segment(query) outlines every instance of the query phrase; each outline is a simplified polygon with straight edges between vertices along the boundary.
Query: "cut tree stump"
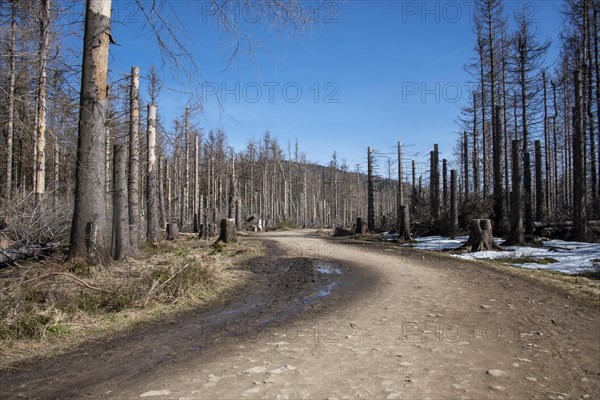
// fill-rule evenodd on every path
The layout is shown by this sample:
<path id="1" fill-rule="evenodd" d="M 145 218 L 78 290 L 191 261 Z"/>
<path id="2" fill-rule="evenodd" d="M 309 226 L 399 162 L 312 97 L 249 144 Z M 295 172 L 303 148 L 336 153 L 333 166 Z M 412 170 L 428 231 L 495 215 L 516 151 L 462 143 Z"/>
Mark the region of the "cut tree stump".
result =
<path id="1" fill-rule="evenodd" d="M 466 243 L 454 250 L 461 250 L 469 252 L 475 252 L 489 250 L 497 250 L 502 251 L 503 249 L 493 241 L 492 224 L 490 219 L 473 219 L 471 222 L 469 237 Z"/>
<path id="2" fill-rule="evenodd" d="M 232 218 L 230 219 L 222 219 L 220 225 L 220 234 L 217 242 L 229 243 L 233 243 L 237 242 L 237 237 L 236 220 Z"/>
<path id="3" fill-rule="evenodd" d="M 179 234 L 179 231 L 177 223 L 168 223 L 167 226 L 167 240 L 168 240 L 172 241 L 177 239 Z"/>
<path id="4" fill-rule="evenodd" d="M 356 226 L 355 233 L 363 235 L 367 233 L 367 225 L 364 224 L 363 218 L 359 217 L 357 217 L 356 222 Z"/>

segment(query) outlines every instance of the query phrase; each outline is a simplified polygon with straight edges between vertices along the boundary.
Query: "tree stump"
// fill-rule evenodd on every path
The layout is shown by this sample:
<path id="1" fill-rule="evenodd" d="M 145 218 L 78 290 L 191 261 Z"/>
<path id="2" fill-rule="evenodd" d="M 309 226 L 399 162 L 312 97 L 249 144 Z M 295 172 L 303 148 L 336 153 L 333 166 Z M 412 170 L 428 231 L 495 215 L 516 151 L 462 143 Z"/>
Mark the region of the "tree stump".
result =
<path id="1" fill-rule="evenodd" d="M 413 240 L 410 233 L 410 216 L 409 209 L 406 205 L 401 205 L 399 209 L 400 213 L 399 218 L 400 227 L 399 225 L 399 233 L 398 242 L 409 242 Z"/>
<path id="2" fill-rule="evenodd" d="M 363 235 L 367 233 L 367 225 L 364 224 L 363 218 L 359 217 L 357 217 L 356 222 L 356 226 L 355 233 Z"/>
<path id="3" fill-rule="evenodd" d="M 177 223 L 168 223 L 167 226 L 167 240 L 174 241 L 172 240 L 177 240 L 179 233 L 179 229 Z"/>
<path id="4" fill-rule="evenodd" d="M 489 250 L 503 250 L 500 246 L 495 243 L 493 239 L 492 224 L 490 219 L 473 219 L 471 222 L 469 237 L 466 243 L 456 249 L 457 250 L 465 250 L 468 252 L 475 252 Z"/>
<path id="5" fill-rule="evenodd" d="M 220 225 L 220 234 L 217 242 L 232 243 L 237 242 L 237 237 L 236 220 L 233 218 L 229 219 L 222 219 Z"/>

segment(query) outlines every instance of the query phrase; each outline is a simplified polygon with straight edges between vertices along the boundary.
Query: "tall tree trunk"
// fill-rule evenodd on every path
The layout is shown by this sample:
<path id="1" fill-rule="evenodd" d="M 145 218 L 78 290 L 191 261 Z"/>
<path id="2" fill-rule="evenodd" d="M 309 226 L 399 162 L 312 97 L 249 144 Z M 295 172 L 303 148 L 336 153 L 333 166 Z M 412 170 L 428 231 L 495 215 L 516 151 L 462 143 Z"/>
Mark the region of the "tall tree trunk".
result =
<path id="1" fill-rule="evenodd" d="M 522 122 L 523 148 L 523 152 L 524 162 L 523 166 L 524 174 L 524 195 L 525 217 L 525 229 L 527 234 L 532 234 L 534 229 L 533 218 L 532 180 L 531 166 L 529 148 L 528 120 L 527 93 L 525 65 L 525 60 L 521 59 L 519 72 L 520 76 L 521 102 Z"/>
<path id="2" fill-rule="evenodd" d="M 449 237 L 454 238 L 457 232 L 458 226 L 458 208 L 457 185 L 457 170 L 451 170 L 450 173 L 450 228 Z"/>
<path id="3" fill-rule="evenodd" d="M 76 173 L 75 200 L 70 241 L 70 258 L 85 257 L 94 261 L 109 261 L 110 247 L 106 232 L 106 207 L 104 203 L 105 171 L 105 130 L 108 106 L 107 90 L 108 57 L 109 43 L 111 39 L 110 28 L 111 0 L 88 0 L 86 6 L 79 116 Z"/>
<path id="4" fill-rule="evenodd" d="M 398 174 L 398 189 L 397 212 L 398 220 L 397 222 L 400 226 L 400 207 L 404 204 L 403 181 L 402 148 L 402 144 L 398 141 L 397 148 L 397 152 Z"/>
<path id="5" fill-rule="evenodd" d="M 594 98 L 593 93 L 594 81 L 593 77 L 592 42 L 592 23 L 591 19 L 592 15 L 589 11 L 586 15 L 588 22 L 586 25 L 587 33 L 587 38 L 586 42 L 587 46 L 587 60 L 586 64 L 587 70 L 587 99 L 586 104 L 587 108 L 586 112 L 587 116 L 587 124 L 589 127 L 589 137 L 590 149 L 589 153 L 590 165 L 590 186 L 592 201 L 594 205 L 597 198 L 597 167 L 598 161 L 597 157 L 595 131 L 596 127 L 593 110 L 593 102 Z M 597 3 L 595 8 L 600 7 L 600 3 Z"/>
<path id="6" fill-rule="evenodd" d="M 129 95 L 130 105 L 129 145 L 129 178 L 128 182 L 129 192 L 128 200 L 129 202 L 130 250 L 132 254 L 136 254 L 139 244 L 140 224 L 139 187 L 139 74 L 140 72 L 138 66 L 132 66 L 131 73 L 130 96 Z"/>
<path id="7" fill-rule="evenodd" d="M 431 210 L 433 220 L 438 220 L 440 215 L 440 184 L 439 163 L 439 159 L 438 144 L 434 144 L 434 149 L 431 153 L 431 159 L 430 192 Z"/>
<path id="8" fill-rule="evenodd" d="M 545 175 L 546 189 L 544 195 L 544 203 L 546 212 L 549 212 L 550 208 L 550 194 L 552 182 L 551 177 L 550 158 L 551 160 L 550 145 L 550 136 L 547 95 L 547 80 L 545 71 L 542 72 L 543 93 L 544 137 L 545 170 Z"/>
<path id="9" fill-rule="evenodd" d="M 35 204 L 39 204 L 45 192 L 45 169 L 46 153 L 45 149 L 46 145 L 46 97 L 47 75 L 47 65 L 49 38 L 50 8 L 50 0 L 42 0 L 41 5 L 40 28 L 39 63 L 37 97 L 36 145 L 35 176 Z"/>
<path id="10" fill-rule="evenodd" d="M 194 228 L 194 232 L 197 233 L 200 222 L 199 221 L 199 214 L 198 210 L 199 198 L 199 138 L 197 132 L 194 136 L 194 161 L 193 165 L 194 167 L 193 190 L 193 199 L 192 212 L 194 215 L 194 219 L 193 224 Z"/>
<path id="11" fill-rule="evenodd" d="M 368 149 L 368 212 L 367 225 L 370 232 L 373 232 L 375 228 L 375 219 L 374 196 L 374 182 L 373 159 L 372 150 L 370 146 Z"/>
<path id="12" fill-rule="evenodd" d="M 122 143 L 114 145 L 114 160 L 113 179 L 114 183 L 113 198 L 113 258 L 118 261 L 124 259 L 129 252 L 129 222 L 127 176 L 127 164 L 128 160 L 126 144 Z"/>
<path id="13" fill-rule="evenodd" d="M 110 179 L 107 179 L 110 175 L 110 148 L 111 144 L 110 135 L 110 128 L 107 126 L 105 129 L 105 161 L 106 159 L 105 168 L 105 176 L 107 177 L 105 184 L 105 195 L 107 206 L 112 196 L 110 184 Z M 110 209 L 107 207 L 107 211 Z"/>
<path id="14" fill-rule="evenodd" d="M 477 114 L 476 93 L 473 96 L 474 123 L 473 124 L 473 153 L 472 157 L 473 173 L 473 190 L 475 194 L 478 194 L 480 185 L 479 178 L 479 167 L 478 144 L 477 121 Z M 468 180 L 465 180 L 465 197 L 468 197 L 468 193 L 469 189 Z M 464 176 L 468 176 L 468 171 L 466 171 Z"/>
<path id="15" fill-rule="evenodd" d="M 180 226 L 183 231 L 189 221 L 189 209 L 188 205 L 189 187 L 189 127 L 189 108 L 186 108 L 185 111 L 184 133 L 185 139 L 184 158 L 183 167 L 183 180 L 181 188 L 181 199 Z"/>
<path id="16" fill-rule="evenodd" d="M 12 193 L 13 149 L 14 127 L 15 101 L 16 64 L 16 40 L 17 18 L 17 2 L 12 0 L 11 13 L 10 43 L 8 51 L 9 65 L 9 84 L 8 99 L 6 145 L 5 172 L 5 190 L 4 194 L 7 200 L 10 200 Z"/>
<path id="17" fill-rule="evenodd" d="M 536 220 L 540 222 L 544 220 L 544 206 L 545 202 L 543 181 L 542 162 L 542 149 L 540 140 L 535 140 L 535 161 L 536 183 Z"/>
<path id="18" fill-rule="evenodd" d="M 596 111 L 597 125 L 597 141 L 599 149 L 600 147 L 600 72 L 599 49 L 599 37 L 598 27 L 599 23 L 598 16 L 599 11 L 598 7 L 594 7 L 593 11 L 593 15 L 594 49 L 594 60 L 595 82 Z M 597 185 L 597 189 L 598 191 L 597 196 L 600 197 L 600 156 L 598 156 L 598 167 L 597 176 L 598 180 Z"/>
<path id="19" fill-rule="evenodd" d="M 520 140 L 512 140 L 512 175 L 511 210 L 510 232 L 508 240 L 510 244 L 520 245 L 525 243 L 524 229 L 523 224 L 522 191 L 521 177 L 522 173 L 520 151 Z"/>
<path id="20" fill-rule="evenodd" d="M 166 170 L 165 165 L 165 161 L 164 157 L 158 157 L 158 191 L 159 213 L 159 225 L 160 229 L 166 229 L 166 218 L 165 195 L 165 174 Z"/>
<path id="21" fill-rule="evenodd" d="M 576 108 L 574 108 L 573 117 L 574 132 L 573 141 L 573 230 L 574 238 L 580 240 L 585 240 L 587 235 L 586 197 L 585 188 L 585 136 L 583 119 L 584 109 L 583 86 L 581 70 L 575 70 L 574 75 L 575 99 Z"/>
<path id="22" fill-rule="evenodd" d="M 496 106 L 494 114 L 493 147 L 493 176 L 494 215 L 494 227 L 497 233 L 501 234 L 505 232 L 504 224 L 504 195 L 502 169 L 502 147 L 503 135 L 501 115 L 501 106 Z"/>
<path id="23" fill-rule="evenodd" d="M 443 158 L 442 163 L 442 201 L 444 210 L 447 210 L 448 206 L 448 196 L 447 175 L 447 160 Z"/>
<path id="24" fill-rule="evenodd" d="M 468 198 L 469 194 L 469 152 L 468 135 L 467 131 L 464 131 L 463 136 L 463 147 L 464 169 L 464 188 L 465 198 Z M 479 185 L 475 180 L 474 185 Z M 476 193 L 477 191 L 475 188 L 474 190 Z M 474 162 L 475 164 L 475 159 Z"/>
<path id="25" fill-rule="evenodd" d="M 158 197 L 157 199 L 157 176 L 156 153 L 155 149 L 156 145 L 156 106 L 151 103 L 148 107 L 147 138 L 147 183 L 146 187 L 147 193 L 146 199 L 147 203 L 147 227 L 146 238 L 148 242 L 153 242 L 159 240 L 159 234 L 158 230 L 159 226 Z"/>

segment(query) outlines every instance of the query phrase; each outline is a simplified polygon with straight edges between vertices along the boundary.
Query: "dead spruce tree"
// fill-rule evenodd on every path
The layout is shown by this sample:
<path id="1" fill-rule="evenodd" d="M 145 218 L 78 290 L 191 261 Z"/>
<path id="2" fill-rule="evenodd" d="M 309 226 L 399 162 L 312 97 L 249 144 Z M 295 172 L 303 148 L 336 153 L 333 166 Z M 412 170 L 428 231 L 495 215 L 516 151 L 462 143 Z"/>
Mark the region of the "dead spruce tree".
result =
<path id="1" fill-rule="evenodd" d="M 79 116 L 74 210 L 71 230 L 69 258 L 84 257 L 94 261 L 108 262 L 110 251 L 110 244 L 107 233 L 106 208 L 104 199 L 105 179 L 105 148 L 106 122 L 108 106 L 107 91 L 108 65 L 108 53 L 111 36 L 110 32 L 111 0 L 88 0 L 86 6 Z"/>

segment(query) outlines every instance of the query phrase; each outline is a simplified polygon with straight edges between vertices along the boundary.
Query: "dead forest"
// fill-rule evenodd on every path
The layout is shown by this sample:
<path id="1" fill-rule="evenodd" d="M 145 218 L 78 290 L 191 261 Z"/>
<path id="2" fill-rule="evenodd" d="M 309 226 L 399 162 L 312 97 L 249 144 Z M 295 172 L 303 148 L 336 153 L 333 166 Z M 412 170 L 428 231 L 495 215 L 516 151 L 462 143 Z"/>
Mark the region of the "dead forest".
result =
<path id="1" fill-rule="evenodd" d="M 508 13 L 502 0 L 476 0 L 474 57 L 464 63 L 475 84 L 468 103 L 459 110 L 455 152 L 442 155 L 433 143 L 431 154 L 410 154 L 411 132 L 395 139 L 388 149 L 365 149 L 363 163 L 350 166 L 333 148 L 330 162 L 323 166 L 310 161 L 310 149 L 302 149 L 302 139 L 281 144 L 275 132 L 253 132 L 244 149 L 234 151 L 224 130 L 197 128 L 201 114 L 194 104 L 184 109 L 176 121 L 167 121 L 161 114 L 161 92 L 164 86 L 157 70 L 111 71 L 108 56 L 110 41 L 110 2 L 87 1 L 86 16 L 77 22 L 86 34 L 76 38 L 95 52 L 93 57 L 84 58 L 70 47 L 74 28 L 59 17 L 66 4 L 51 0 L 1 1 L 0 47 L 1 201 L 0 261 L 9 262 L 29 252 L 63 251 L 73 257 L 87 257 L 104 261 L 134 255 L 144 242 L 154 243 L 180 231 L 215 239 L 222 219 L 234 220 L 238 230 L 302 227 L 345 228 L 363 233 L 356 218 L 364 220 L 369 231 L 399 231 L 406 240 L 415 234 L 443 234 L 453 236 L 469 230 L 472 219 L 492 219 L 495 233 L 521 245 L 534 233 L 583 240 L 597 240 L 597 222 L 600 218 L 600 83 L 598 19 L 600 4 L 597 0 L 565 0 L 559 58 L 547 60 L 550 42 L 536 34 L 535 24 L 527 13 Z"/>

